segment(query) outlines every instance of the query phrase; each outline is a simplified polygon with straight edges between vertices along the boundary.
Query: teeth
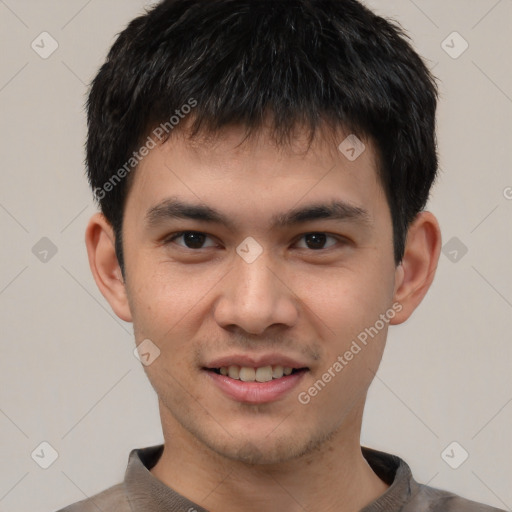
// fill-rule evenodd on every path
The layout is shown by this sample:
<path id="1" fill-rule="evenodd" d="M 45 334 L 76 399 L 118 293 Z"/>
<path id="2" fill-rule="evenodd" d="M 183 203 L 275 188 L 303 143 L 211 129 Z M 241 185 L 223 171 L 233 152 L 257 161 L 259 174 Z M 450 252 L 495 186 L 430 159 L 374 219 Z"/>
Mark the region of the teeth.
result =
<path id="1" fill-rule="evenodd" d="M 273 367 L 273 378 L 280 378 L 282 377 L 284 373 L 283 371 L 283 367 L 279 365 Z"/>
<path id="2" fill-rule="evenodd" d="M 256 372 L 254 368 L 246 367 L 241 367 L 240 370 L 239 375 L 239 379 L 246 382 L 252 382 L 255 380 Z"/>
<path id="3" fill-rule="evenodd" d="M 229 366 L 228 371 L 228 376 L 233 379 L 239 379 L 239 375 L 240 369 L 238 366 Z"/>
<path id="4" fill-rule="evenodd" d="M 261 367 L 256 370 L 255 375 L 255 380 L 258 382 L 266 382 L 271 381 L 273 377 L 273 373 L 272 366 L 267 366 L 265 367 Z"/>
<path id="5" fill-rule="evenodd" d="M 219 370 L 221 375 L 229 377 L 236 380 L 241 380 L 245 382 L 267 382 L 273 379 L 278 379 L 284 376 L 289 376 L 294 369 L 290 367 L 284 367 L 279 365 L 256 368 L 248 367 L 241 367 L 232 365 L 228 367 L 221 367 Z"/>

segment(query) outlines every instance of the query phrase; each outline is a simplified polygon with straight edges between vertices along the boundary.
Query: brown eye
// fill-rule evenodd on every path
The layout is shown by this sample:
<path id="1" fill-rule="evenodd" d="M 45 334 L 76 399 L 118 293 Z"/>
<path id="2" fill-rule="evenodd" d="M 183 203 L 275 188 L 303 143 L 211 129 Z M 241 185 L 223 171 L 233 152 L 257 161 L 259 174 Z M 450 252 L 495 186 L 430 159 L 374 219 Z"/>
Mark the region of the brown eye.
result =
<path id="1" fill-rule="evenodd" d="M 182 239 L 183 243 L 178 243 L 176 244 L 189 249 L 200 249 L 206 247 L 210 247 L 216 245 L 213 243 L 204 247 L 205 240 L 206 240 L 210 237 L 204 233 L 192 231 L 183 231 L 185 232 L 176 233 L 170 238 L 168 239 L 166 243 L 170 243 L 176 241 L 174 240 Z"/>
<path id="2" fill-rule="evenodd" d="M 325 233 L 316 232 L 314 233 L 309 233 L 302 235 L 301 240 L 305 240 L 305 247 L 300 247 L 315 250 L 319 250 L 328 248 L 336 244 L 337 240 L 334 236 L 329 235 Z M 328 239 L 334 240 L 334 243 L 332 243 L 326 247 L 325 244 Z"/>

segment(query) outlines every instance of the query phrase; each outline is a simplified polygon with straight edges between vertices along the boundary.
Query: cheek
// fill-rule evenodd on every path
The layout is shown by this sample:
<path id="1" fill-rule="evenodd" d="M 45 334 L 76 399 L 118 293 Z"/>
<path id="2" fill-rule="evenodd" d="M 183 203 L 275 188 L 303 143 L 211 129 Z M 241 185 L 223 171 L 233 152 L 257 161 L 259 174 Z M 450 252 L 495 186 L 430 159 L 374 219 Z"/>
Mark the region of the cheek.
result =
<path id="1" fill-rule="evenodd" d="M 194 271 L 165 262 L 154 263 L 145 266 L 143 262 L 138 262 L 138 271 L 133 274 L 128 289 L 133 318 L 133 324 L 137 339 L 143 337 L 163 341 L 171 338 L 176 339 L 176 345 L 172 348 L 179 350 L 179 340 L 186 337 L 176 335 L 190 328 L 199 327 L 198 322 L 194 320 L 207 302 L 209 294 L 222 277 L 221 273 L 217 271 L 205 272 Z M 143 270 L 153 268 L 150 272 Z"/>
<path id="2" fill-rule="evenodd" d="M 329 274 L 315 279 L 310 276 L 304 276 L 303 290 L 304 302 L 307 307 L 317 315 L 330 330 L 331 336 L 336 337 L 342 343 L 355 336 L 362 330 L 373 325 L 379 319 L 379 315 L 383 313 L 388 309 L 393 290 L 393 283 L 391 278 L 382 277 L 390 274 L 378 269 L 372 270 L 369 266 L 364 270 L 330 269 Z"/>
<path id="3" fill-rule="evenodd" d="M 321 340 L 325 352 L 321 362 L 315 371 L 303 392 L 320 410 L 329 410 L 328 416 L 332 421 L 339 422 L 350 407 L 365 395 L 372 381 L 380 363 L 385 345 L 388 323 L 380 318 L 390 311 L 389 296 L 379 288 L 369 282 L 366 287 L 360 286 L 361 281 L 345 279 L 326 283 L 322 292 L 309 294 L 307 306 L 321 318 L 321 325 L 328 327 L 321 330 L 325 338 Z M 388 313 L 387 320 L 392 317 Z"/>

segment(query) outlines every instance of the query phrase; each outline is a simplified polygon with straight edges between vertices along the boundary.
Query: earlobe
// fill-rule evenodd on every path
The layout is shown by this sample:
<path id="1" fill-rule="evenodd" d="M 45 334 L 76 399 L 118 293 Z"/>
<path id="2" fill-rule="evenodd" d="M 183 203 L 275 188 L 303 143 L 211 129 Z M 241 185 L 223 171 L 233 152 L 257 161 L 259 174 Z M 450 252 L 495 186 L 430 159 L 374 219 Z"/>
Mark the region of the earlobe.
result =
<path id="1" fill-rule="evenodd" d="M 113 230 L 110 224 L 100 212 L 91 217 L 86 230 L 85 239 L 90 267 L 96 283 L 102 294 L 106 299 L 118 317 L 127 322 L 132 322 L 132 317 L 127 297 L 125 285 L 115 251 L 115 239 Z"/>
<path id="2" fill-rule="evenodd" d="M 401 304 L 401 309 L 390 323 L 399 324 L 407 320 L 426 295 L 434 278 L 441 250 L 441 234 L 438 222 L 432 213 L 425 211 L 419 213 L 410 226 L 408 231 L 404 256 L 400 265 L 395 270 L 395 285 L 394 302 Z"/>

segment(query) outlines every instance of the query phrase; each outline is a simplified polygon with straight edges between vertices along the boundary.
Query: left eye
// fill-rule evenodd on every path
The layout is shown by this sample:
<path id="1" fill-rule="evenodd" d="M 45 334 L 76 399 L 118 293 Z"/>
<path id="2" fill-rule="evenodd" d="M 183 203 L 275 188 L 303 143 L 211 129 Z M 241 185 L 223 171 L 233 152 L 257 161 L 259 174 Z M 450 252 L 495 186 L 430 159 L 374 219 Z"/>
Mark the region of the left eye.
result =
<path id="1" fill-rule="evenodd" d="M 338 241 L 336 237 L 329 235 L 325 233 L 317 232 L 319 233 L 309 233 L 302 235 L 300 239 L 305 241 L 306 247 L 300 247 L 302 248 L 306 248 L 315 250 L 319 250 L 327 248 L 332 246 Z M 335 241 L 326 247 L 325 246 L 326 240 L 330 238 Z"/>
<path id="2" fill-rule="evenodd" d="M 199 249 L 203 248 L 204 240 L 210 238 L 204 233 L 192 231 L 188 231 L 184 232 L 176 233 L 165 242 L 170 243 L 182 237 L 184 244 L 177 244 L 187 248 L 192 249 Z M 209 247 L 216 245 L 212 242 Z"/>

